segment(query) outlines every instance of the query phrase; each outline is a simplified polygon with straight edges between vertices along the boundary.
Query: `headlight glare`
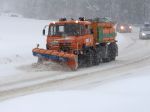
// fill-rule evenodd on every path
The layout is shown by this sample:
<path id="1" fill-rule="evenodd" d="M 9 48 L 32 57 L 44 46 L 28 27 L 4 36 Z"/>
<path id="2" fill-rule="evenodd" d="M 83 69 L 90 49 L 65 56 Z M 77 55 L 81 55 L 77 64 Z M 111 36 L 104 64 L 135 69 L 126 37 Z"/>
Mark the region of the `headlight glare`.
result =
<path id="1" fill-rule="evenodd" d="M 142 36 L 145 36 L 147 34 L 143 33 L 142 32 Z"/>
<path id="2" fill-rule="evenodd" d="M 120 30 L 124 30 L 124 26 L 119 27 L 122 29 Z"/>

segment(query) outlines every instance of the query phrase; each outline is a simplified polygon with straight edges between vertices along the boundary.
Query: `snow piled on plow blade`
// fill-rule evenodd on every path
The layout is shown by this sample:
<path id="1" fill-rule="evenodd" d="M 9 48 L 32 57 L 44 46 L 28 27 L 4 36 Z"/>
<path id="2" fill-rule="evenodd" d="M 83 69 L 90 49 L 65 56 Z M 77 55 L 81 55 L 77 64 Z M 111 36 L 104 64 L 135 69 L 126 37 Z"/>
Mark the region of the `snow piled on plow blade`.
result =
<path id="1" fill-rule="evenodd" d="M 70 68 L 73 70 L 76 70 L 78 67 L 78 59 L 77 55 L 71 53 L 59 52 L 55 50 L 48 50 L 37 48 L 35 48 L 31 51 L 33 52 L 33 56 L 35 56 L 39 58 L 43 59 L 47 61 L 52 61 L 58 63 L 64 63 Z"/>

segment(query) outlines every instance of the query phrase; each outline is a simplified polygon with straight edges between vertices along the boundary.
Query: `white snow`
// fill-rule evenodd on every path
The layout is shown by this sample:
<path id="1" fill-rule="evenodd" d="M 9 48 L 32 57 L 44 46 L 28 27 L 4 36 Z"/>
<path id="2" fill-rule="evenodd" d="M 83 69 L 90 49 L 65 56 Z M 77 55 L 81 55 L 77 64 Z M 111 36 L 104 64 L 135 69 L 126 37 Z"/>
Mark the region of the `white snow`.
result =
<path id="1" fill-rule="evenodd" d="M 32 55 L 32 48 L 36 47 L 37 42 L 38 43 L 43 47 L 45 47 L 44 45 L 46 40 L 42 35 L 42 29 L 44 26 L 44 25 L 48 24 L 48 21 L 40 21 L 28 19 L 19 18 L 15 18 L 3 16 L 0 16 L 0 26 L 1 24 L 0 31 L 0 49 L 1 53 L 0 58 L 0 76 L 4 76 L 12 74 L 12 72 L 13 66 L 18 64 L 19 63 L 27 63 L 29 60 L 30 64 L 32 59 L 33 60 L 35 61 Z M 6 69 L 6 66 L 9 68 L 7 69 L 12 71 L 2 70 L 4 67 L 4 65 Z M 14 70 L 14 73 L 16 73 L 16 70 Z M 11 65 L 11 69 L 10 67 Z M 7 66 L 8 65 L 10 66 Z"/>
<path id="2" fill-rule="evenodd" d="M 93 89 L 73 91 L 64 91 L 48 92 L 40 93 L 22 97 L 7 101 L 1 102 L 0 106 L 0 110 L 3 112 L 44 112 L 51 112 L 49 111 L 56 112 L 84 112 L 82 111 L 91 112 L 101 112 L 99 111 L 106 112 L 148 112 L 150 109 L 149 105 L 150 103 L 150 91 L 149 84 L 150 76 L 146 73 L 150 72 L 150 65 L 148 68 L 142 69 L 137 72 L 136 71 L 123 77 L 122 77 L 118 80 L 113 80 L 107 83 L 100 85 L 97 87 Z"/>
<path id="3" fill-rule="evenodd" d="M 133 33 L 129 34 L 118 34 L 117 38 L 119 46 L 119 56 L 116 61 L 108 63 L 101 64 L 101 65 L 88 68 L 82 68 L 75 72 L 69 71 L 67 69 L 51 63 L 47 65 L 39 66 L 34 66 L 35 61 L 36 63 L 36 58 L 32 56 L 32 50 L 36 45 L 38 43 L 45 48 L 45 44 L 46 38 L 42 36 L 42 28 L 50 21 L 35 20 L 31 19 L 19 18 L 8 17 L 4 16 L 0 16 L 0 52 L 0 99 L 4 98 L 3 92 L 7 93 L 6 94 L 6 98 L 15 98 L 0 102 L 0 112 L 84 112 L 150 112 L 150 89 L 149 85 L 150 75 L 149 76 L 150 70 L 150 40 L 138 40 L 138 28 L 135 27 Z M 57 82 L 55 83 L 49 84 L 45 92 L 38 93 L 20 97 L 17 97 L 17 89 L 20 88 L 29 87 L 35 85 L 42 84 L 45 82 Z M 10 89 L 14 95 L 16 91 L 16 95 L 13 96 L 9 95 Z M 19 96 L 26 95 L 24 90 Z M 44 88 L 44 86 L 39 87 L 38 85 L 39 89 Z M 53 89 L 57 91 L 47 91 Z M 33 94 L 32 89 L 29 89 Z M 58 80 L 61 83 L 57 83 Z"/>

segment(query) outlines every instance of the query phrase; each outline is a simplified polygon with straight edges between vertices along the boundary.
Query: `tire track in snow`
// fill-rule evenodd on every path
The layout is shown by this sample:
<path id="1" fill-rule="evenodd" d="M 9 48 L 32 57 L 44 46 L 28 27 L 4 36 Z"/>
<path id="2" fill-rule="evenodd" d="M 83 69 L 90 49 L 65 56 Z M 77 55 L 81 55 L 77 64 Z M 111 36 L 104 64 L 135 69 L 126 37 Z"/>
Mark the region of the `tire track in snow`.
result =
<path id="1" fill-rule="evenodd" d="M 67 75 L 69 76 L 62 75 L 58 77 L 53 79 L 54 80 L 50 79 L 52 78 L 48 79 L 48 76 L 43 77 L 43 82 L 40 77 L 31 80 L 29 80 L 33 82 L 32 83 L 28 85 L 24 86 L 17 87 L 17 86 L 15 88 L 15 85 L 21 85 L 23 83 L 27 83 L 30 81 L 26 80 L 19 82 L 9 83 L 2 85 L 2 89 L 0 85 L 0 100 L 4 100 L 15 97 L 28 94 L 37 92 L 47 90 L 60 90 L 72 88 L 76 88 L 79 87 L 84 86 L 98 82 L 102 82 L 113 78 L 116 77 L 120 76 L 119 72 L 126 72 L 126 69 L 130 69 L 131 70 L 136 66 L 142 65 L 140 64 L 145 62 L 150 61 L 150 56 L 148 56 L 143 58 L 142 59 L 136 60 L 135 61 L 122 64 L 109 68 L 103 70 L 99 70 L 93 71 L 89 73 L 85 73 L 73 76 L 73 75 L 71 76 Z M 116 74 L 111 74 L 114 73 Z M 39 79 L 39 83 L 38 81 Z M 98 74 L 99 73 L 101 74 Z M 8 89 L 5 89 L 6 88 Z"/>

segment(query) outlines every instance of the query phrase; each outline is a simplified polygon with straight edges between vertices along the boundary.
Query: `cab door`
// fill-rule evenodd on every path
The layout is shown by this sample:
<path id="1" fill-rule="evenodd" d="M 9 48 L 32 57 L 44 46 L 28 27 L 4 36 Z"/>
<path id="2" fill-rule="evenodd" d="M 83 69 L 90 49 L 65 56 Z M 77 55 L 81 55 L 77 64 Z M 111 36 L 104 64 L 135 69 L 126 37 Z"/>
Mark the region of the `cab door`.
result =
<path id="1" fill-rule="evenodd" d="M 93 34 L 91 30 L 91 29 L 90 25 L 84 25 L 83 28 L 82 32 L 84 36 L 83 37 L 83 41 L 85 46 L 89 46 L 87 47 L 93 46 L 94 39 Z"/>

